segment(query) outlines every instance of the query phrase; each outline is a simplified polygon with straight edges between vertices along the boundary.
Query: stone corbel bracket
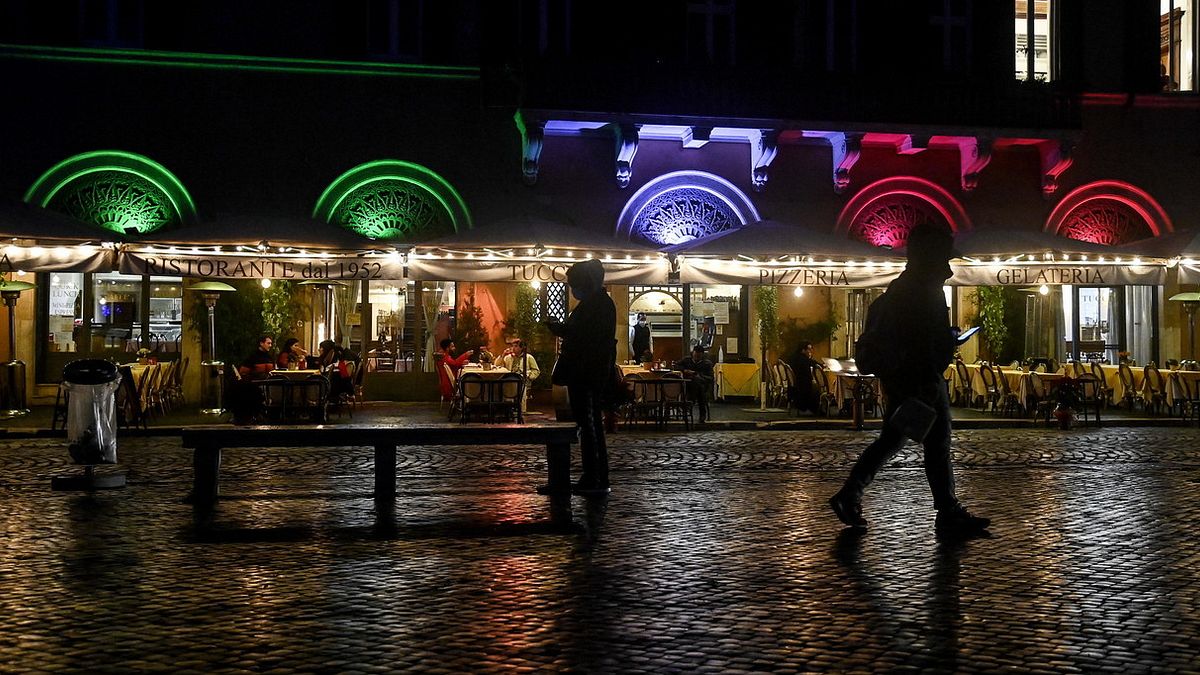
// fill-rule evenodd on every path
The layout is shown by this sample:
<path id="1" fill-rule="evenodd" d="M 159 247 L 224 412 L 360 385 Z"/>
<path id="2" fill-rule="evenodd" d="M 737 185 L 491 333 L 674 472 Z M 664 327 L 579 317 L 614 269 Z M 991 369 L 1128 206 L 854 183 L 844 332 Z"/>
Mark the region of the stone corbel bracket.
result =
<path id="1" fill-rule="evenodd" d="M 636 125 L 621 124 L 613 126 L 616 149 L 616 177 L 617 185 L 623 189 L 629 186 L 632 175 L 632 163 L 638 149 L 639 137 L 639 131 Z"/>
<path id="2" fill-rule="evenodd" d="M 535 120 L 523 124 L 518 122 L 522 132 L 522 179 L 525 185 L 532 186 L 537 183 L 538 178 L 540 155 L 543 150 L 545 122 Z"/>
<path id="3" fill-rule="evenodd" d="M 754 190 L 759 193 L 764 190 L 769 177 L 768 173 L 770 165 L 778 153 L 778 132 L 774 130 L 758 130 L 750 134 L 748 138 L 751 150 L 751 178 Z"/>
<path id="4" fill-rule="evenodd" d="M 983 137 L 963 136 L 941 136 L 930 139 L 929 148 L 950 149 L 958 149 L 960 158 L 960 164 L 961 186 L 964 191 L 972 191 L 978 187 L 980 174 L 990 162 L 992 157 L 993 143 L 992 139 Z"/>
<path id="5" fill-rule="evenodd" d="M 1037 144 L 1041 164 L 1041 185 L 1043 197 L 1050 198 L 1058 189 L 1060 176 L 1072 165 L 1073 161 L 1071 154 L 1073 144 L 1066 140 L 1047 140 Z"/>
<path id="6" fill-rule="evenodd" d="M 861 156 L 861 145 L 863 134 L 855 133 L 805 130 L 801 133 L 803 138 L 822 141 L 830 146 L 832 158 L 832 178 L 834 191 L 838 194 L 843 193 L 850 183 L 850 172 Z"/>

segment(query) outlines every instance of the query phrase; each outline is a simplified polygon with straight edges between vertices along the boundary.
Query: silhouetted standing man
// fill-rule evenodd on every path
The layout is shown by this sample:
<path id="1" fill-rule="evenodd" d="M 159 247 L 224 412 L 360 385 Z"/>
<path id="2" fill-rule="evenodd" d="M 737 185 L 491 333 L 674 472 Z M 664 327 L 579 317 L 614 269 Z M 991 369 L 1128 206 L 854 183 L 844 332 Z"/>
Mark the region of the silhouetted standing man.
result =
<path id="1" fill-rule="evenodd" d="M 602 398 L 612 381 L 616 357 L 616 312 L 614 302 L 603 289 L 604 269 L 598 260 L 591 259 L 572 265 L 567 272 L 567 281 L 573 295 L 579 302 L 565 322 L 548 321 L 547 326 L 553 334 L 562 338 L 561 353 L 552 373 L 552 383 L 567 387 L 572 413 L 580 431 L 580 446 L 583 472 L 578 482 L 572 485 L 572 491 L 581 494 L 607 494 L 609 490 L 608 462 L 602 415 Z"/>
<path id="2" fill-rule="evenodd" d="M 903 445 L 906 439 L 901 429 L 892 422 L 897 408 L 910 398 L 916 398 L 932 408 L 936 416 L 924 440 L 924 466 L 937 511 L 935 527 L 940 530 L 977 531 L 987 528 L 991 520 L 973 515 L 956 499 L 950 447 L 951 424 L 949 402 L 944 373 L 955 352 L 957 330 L 950 326 L 942 285 L 953 273 L 948 262 L 955 255 L 952 235 L 948 230 L 928 225 L 917 225 L 908 237 L 906 269 L 871 306 L 868 317 L 868 329 L 875 325 L 885 334 L 895 356 L 891 369 L 879 377 L 888 402 L 880 435 L 860 456 L 841 490 L 830 499 L 830 505 L 840 520 L 847 525 L 863 528 L 868 525 L 861 511 L 861 497 L 877 472 Z"/>

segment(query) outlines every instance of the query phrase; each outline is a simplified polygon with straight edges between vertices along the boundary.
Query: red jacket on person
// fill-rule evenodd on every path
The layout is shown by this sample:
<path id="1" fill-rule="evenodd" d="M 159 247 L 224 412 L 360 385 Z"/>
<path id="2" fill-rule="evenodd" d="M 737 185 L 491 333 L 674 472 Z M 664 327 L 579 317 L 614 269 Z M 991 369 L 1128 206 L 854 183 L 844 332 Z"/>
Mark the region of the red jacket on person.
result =
<path id="1" fill-rule="evenodd" d="M 434 356 L 439 379 L 439 388 L 442 397 L 448 399 L 453 396 L 454 386 L 451 376 L 456 378 L 460 369 L 469 359 L 471 353 L 464 353 L 456 357 L 450 356 L 444 353 L 440 352 Z M 442 364 L 449 366 L 451 372 L 448 374 Z"/>

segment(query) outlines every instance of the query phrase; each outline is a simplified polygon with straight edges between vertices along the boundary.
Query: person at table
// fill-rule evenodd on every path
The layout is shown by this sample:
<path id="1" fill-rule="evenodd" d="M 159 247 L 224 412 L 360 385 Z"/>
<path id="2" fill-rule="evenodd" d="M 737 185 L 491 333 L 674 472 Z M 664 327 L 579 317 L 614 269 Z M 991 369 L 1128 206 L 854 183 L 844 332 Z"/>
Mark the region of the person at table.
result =
<path id="1" fill-rule="evenodd" d="M 244 359 L 238 370 L 239 374 L 245 379 L 252 380 L 265 379 L 275 367 L 275 360 L 270 353 L 273 346 L 273 338 L 268 335 L 262 335 L 258 340 L 256 349 Z"/>
<path id="2" fill-rule="evenodd" d="M 297 338 L 291 337 L 284 342 L 276 361 L 276 366 L 280 369 L 288 370 L 289 368 L 294 370 L 303 369 L 307 367 L 308 354 Z"/>
<path id="3" fill-rule="evenodd" d="M 448 400 L 453 399 L 454 381 L 458 376 L 460 370 L 474 352 L 469 350 L 460 355 L 455 356 L 456 348 L 453 339 L 447 338 L 440 342 L 441 351 L 435 353 L 434 358 L 439 379 L 439 387 L 442 398 Z M 450 371 L 448 374 L 443 366 L 448 366 Z"/>
<path id="4" fill-rule="evenodd" d="M 639 312 L 636 316 L 635 323 L 630 329 L 629 339 L 631 359 L 638 362 L 653 361 L 653 340 L 645 312 Z"/>
<path id="5" fill-rule="evenodd" d="M 676 363 L 675 368 L 682 371 L 684 375 L 688 379 L 687 386 L 689 397 L 697 402 L 699 422 L 703 423 L 709 419 L 709 399 L 712 391 L 714 379 L 714 366 L 703 347 L 697 345 L 692 348 L 691 355 Z"/>
<path id="6" fill-rule="evenodd" d="M 521 402 L 522 413 L 526 412 L 527 404 L 533 382 L 540 376 L 541 371 L 535 357 L 527 351 L 527 346 L 523 340 L 517 340 L 512 343 L 512 353 L 500 359 L 499 365 L 510 371 L 522 375 L 524 383 L 524 396 Z"/>
<path id="7" fill-rule="evenodd" d="M 861 497 L 879 469 L 903 447 L 907 439 L 895 412 L 904 404 L 910 420 L 919 416 L 923 408 L 908 399 L 915 399 L 933 410 L 933 421 L 922 441 L 924 449 L 924 467 L 936 510 L 935 530 L 963 534 L 978 533 L 990 526 L 990 519 L 973 515 L 957 500 L 951 458 L 951 421 L 947 385 L 943 375 L 957 348 L 957 330 L 950 326 L 942 285 L 953 273 L 948 261 L 955 256 L 953 235 L 948 229 L 921 223 L 910 231 L 906 246 L 907 263 L 904 271 L 869 308 L 863 335 L 874 334 L 870 342 L 878 365 L 875 370 L 888 401 L 880 436 L 862 452 L 841 489 L 828 500 L 831 508 L 844 524 L 859 528 L 868 526 L 861 510 Z"/>
<path id="8" fill-rule="evenodd" d="M 571 265 L 566 274 L 571 293 L 579 302 L 564 322 L 550 320 L 545 323 L 551 332 L 562 339 L 561 351 L 552 375 L 552 383 L 566 387 L 573 417 L 579 428 L 580 448 L 583 472 L 578 482 L 571 486 L 574 493 L 588 495 L 605 495 L 610 489 L 608 460 L 603 419 L 604 397 L 612 385 L 616 356 L 616 310 L 612 299 L 604 289 L 604 267 L 598 260 L 590 259 Z"/>
<path id="9" fill-rule="evenodd" d="M 796 352 L 789 361 L 795 376 L 795 383 L 789 393 L 789 397 L 798 410 L 817 412 L 819 405 L 819 392 L 815 378 L 821 374 L 821 364 L 813 358 L 814 349 L 811 342 L 805 341 L 800 343 Z"/>

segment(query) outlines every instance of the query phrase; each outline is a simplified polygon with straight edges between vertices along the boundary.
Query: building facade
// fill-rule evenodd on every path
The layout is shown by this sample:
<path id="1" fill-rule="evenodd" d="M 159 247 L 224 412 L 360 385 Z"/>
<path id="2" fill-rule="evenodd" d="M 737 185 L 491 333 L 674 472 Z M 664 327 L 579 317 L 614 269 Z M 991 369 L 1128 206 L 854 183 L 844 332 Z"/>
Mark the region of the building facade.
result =
<path id="1" fill-rule="evenodd" d="M 989 358 L 1131 358 L 1139 363 L 1190 358 L 1183 308 L 1167 298 L 1198 283 L 1193 236 L 1200 198 L 1192 187 L 1200 162 L 1195 0 L 1155 3 L 1037 2 L 674 2 L 594 6 L 571 2 L 421 2 L 296 3 L 287 17 L 223 2 L 168 8 L 145 2 L 103 0 L 52 10 L 34 2 L 6 4 L 0 63 L 8 89 L 0 199 L 70 217 L 96 229 L 50 237 L 35 216 L 0 223 L 9 244 L 6 271 L 36 280 L 19 307 L 17 356 L 29 362 L 34 393 L 51 397 L 63 363 L 84 353 L 118 358 L 144 347 L 168 357 L 204 358 L 204 325 L 186 288 L 201 279 L 283 284 L 306 304 L 307 322 L 286 327 L 307 343 L 339 338 L 432 395 L 431 355 L 441 336 L 470 334 L 497 349 L 525 316 L 561 315 L 568 307 L 561 273 L 571 262 L 591 255 L 608 261 L 610 291 L 627 318 L 648 313 L 658 359 L 673 360 L 698 342 L 728 361 L 784 357 L 798 337 L 814 338 L 822 355 L 849 357 L 868 302 L 899 272 L 907 229 L 927 220 L 955 230 L 965 254 L 946 290 L 957 321 L 976 322 L 981 310 L 1003 312 L 1014 329 L 983 349 Z M 773 302 L 786 331 L 764 348 L 757 323 Z M 327 294 L 300 281 L 339 281 Z M 628 354 L 627 325 L 618 331 L 622 358 Z"/>

